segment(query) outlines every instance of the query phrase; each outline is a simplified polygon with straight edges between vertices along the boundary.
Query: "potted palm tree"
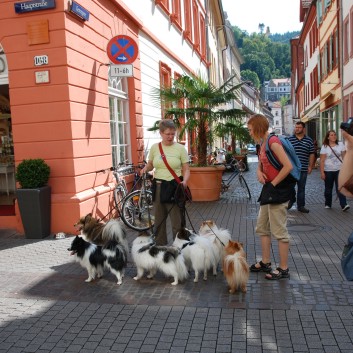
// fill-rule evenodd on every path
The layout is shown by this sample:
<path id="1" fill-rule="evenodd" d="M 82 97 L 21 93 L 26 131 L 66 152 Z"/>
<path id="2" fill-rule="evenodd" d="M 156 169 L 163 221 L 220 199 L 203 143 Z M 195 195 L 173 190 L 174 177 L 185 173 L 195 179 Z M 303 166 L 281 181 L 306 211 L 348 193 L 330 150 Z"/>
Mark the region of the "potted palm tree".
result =
<path id="1" fill-rule="evenodd" d="M 247 170 L 248 170 L 247 150 L 241 147 L 251 142 L 251 137 L 247 129 L 244 125 L 242 121 L 238 119 L 231 119 L 223 123 L 218 124 L 215 131 L 218 136 L 222 137 L 228 134 L 231 138 L 231 150 L 230 157 L 235 158 L 244 162 Z M 237 147 L 237 140 L 239 143 L 239 148 Z M 239 151 L 239 153 L 236 152 Z"/>
<path id="2" fill-rule="evenodd" d="M 47 185 L 48 183 L 50 172 L 50 168 L 43 159 L 26 159 L 18 164 L 16 172 L 16 179 L 20 186 L 20 188 L 16 189 L 16 195 L 23 225 L 26 237 L 32 239 L 43 238 L 50 235 L 51 209 L 51 188 Z"/>
<path id="3" fill-rule="evenodd" d="M 179 130 L 179 137 L 184 136 L 187 132 L 191 148 L 195 157 L 195 165 L 190 167 L 191 173 L 189 184 L 193 197 L 194 201 L 206 201 L 217 200 L 220 194 L 222 175 L 224 167 L 220 166 L 209 166 L 207 163 L 208 147 L 212 145 L 214 137 L 214 128 L 220 123 L 232 119 L 241 118 L 245 113 L 240 109 L 231 108 L 229 109 L 225 108 L 227 104 L 238 98 L 237 93 L 242 84 L 232 85 L 234 77 L 232 77 L 228 80 L 221 87 L 217 88 L 210 82 L 200 76 L 194 75 L 183 75 L 173 81 L 171 87 L 163 87 L 156 90 L 154 95 L 162 105 L 165 113 L 164 116 L 173 120 Z M 155 126 L 149 130 L 158 130 L 158 121 Z M 200 182 L 205 179 L 205 186 Z M 196 175 L 196 173 L 201 173 L 201 175 Z M 212 174 L 216 175 L 212 179 Z"/>

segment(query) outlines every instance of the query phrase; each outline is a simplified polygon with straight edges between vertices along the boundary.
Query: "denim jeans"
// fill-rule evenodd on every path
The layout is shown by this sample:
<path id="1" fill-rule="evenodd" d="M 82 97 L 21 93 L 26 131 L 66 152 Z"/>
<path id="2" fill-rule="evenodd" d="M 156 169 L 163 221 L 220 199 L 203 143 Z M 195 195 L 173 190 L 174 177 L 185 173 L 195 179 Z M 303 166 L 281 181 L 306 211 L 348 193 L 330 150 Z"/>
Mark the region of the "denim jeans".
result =
<path id="1" fill-rule="evenodd" d="M 297 182 L 297 207 L 298 209 L 305 206 L 305 189 L 307 177 L 308 174 L 307 171 L 301 171 L 300 178 Z"/>
<path id="2" fill-rule="evenodd" d="M 343 207 L 347 204 L 346 197 L 338 191 L 338 179 L 339 171 L 325 171 L 325 190 L 324 194 L 325 198 L 325 205 L 332 207 L 332 194 L 334 183 L 335 187 L 336 193 L 339 199 L 340 205 L 342 207 Z"/>

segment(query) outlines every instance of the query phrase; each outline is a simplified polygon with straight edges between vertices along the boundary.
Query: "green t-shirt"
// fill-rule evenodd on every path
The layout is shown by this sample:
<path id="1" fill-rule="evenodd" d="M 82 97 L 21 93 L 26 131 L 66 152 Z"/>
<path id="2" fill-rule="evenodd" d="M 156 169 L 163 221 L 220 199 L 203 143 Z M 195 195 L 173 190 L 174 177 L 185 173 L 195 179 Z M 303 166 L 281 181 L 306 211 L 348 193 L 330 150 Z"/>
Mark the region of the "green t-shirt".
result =
<path id="1" fill-rule="evenodd" d="M 163 151 L 165 155 L 169 165 L 179 177 L 182 175 L 182 164 L 188 163 L 189 158 L 186 150 L 184 146 L 178 143 L 174 143 L 174 144 L 170 146 L 166 146 L 162 145 Z M 153 162 L 152 163 L 155 170 L 155 178 L 169 181 L 174 179 L 172 175 L 166 167 L 161 155 L 159 148 L 159 143 L 155 143 L 151 148 L 149 154 L 148 160 Z"/>

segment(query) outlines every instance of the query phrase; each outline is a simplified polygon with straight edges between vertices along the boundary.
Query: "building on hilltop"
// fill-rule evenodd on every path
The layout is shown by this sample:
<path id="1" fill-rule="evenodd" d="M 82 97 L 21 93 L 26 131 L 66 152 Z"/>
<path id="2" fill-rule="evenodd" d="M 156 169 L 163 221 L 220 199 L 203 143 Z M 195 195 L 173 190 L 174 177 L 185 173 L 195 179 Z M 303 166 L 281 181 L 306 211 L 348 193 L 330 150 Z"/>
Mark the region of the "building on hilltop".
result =
<path id="1" fill-rule="evenodd" d="M 272 79 L 268 81 L 265 81 L 263 87 L 263 99 L 266 101 L 273 101 L 271 102 L 280 101 L 281 97 L 286 97 L 290 100 L 291 92 L 291 82 L 290 78 L 284 78 L 280 79 Z"/>

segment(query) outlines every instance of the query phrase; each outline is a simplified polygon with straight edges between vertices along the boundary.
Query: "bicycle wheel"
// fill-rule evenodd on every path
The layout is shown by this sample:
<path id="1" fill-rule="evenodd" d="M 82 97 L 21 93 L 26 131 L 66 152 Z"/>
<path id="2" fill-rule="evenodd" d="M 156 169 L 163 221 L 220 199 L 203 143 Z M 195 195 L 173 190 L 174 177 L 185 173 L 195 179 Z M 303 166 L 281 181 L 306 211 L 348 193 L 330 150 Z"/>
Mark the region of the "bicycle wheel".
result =
<path id="1" fill-rule="evenodd" d="M 121 213 L 122 203 L 126 195 L 126 191 L 122 185 L 117 185 L 113 192 L 115 207 L 120 217 Z"/>
<path id="2" fill-rule="evenodd" d="M 243 175 L 240 174 L 239 177 L 239 182 L 240 186 L 243 190 L 244 193 L 249 200 L 251 199 L 251 195 L 250 190 L 243 176 Z"/>
<path id="3" fill-rule="evenodd" d="M 137 190 L 127 195 L 123 202 L 122 211 L 122 219 L 126 226 L 134 230 L 138 231 L 142 231 L 150 229 L 154 223 L 154 217 L 151 212 L 153 203 L 152 200 L 152 192 L 147 190 L 143 191 L 141 190 Z"/>

